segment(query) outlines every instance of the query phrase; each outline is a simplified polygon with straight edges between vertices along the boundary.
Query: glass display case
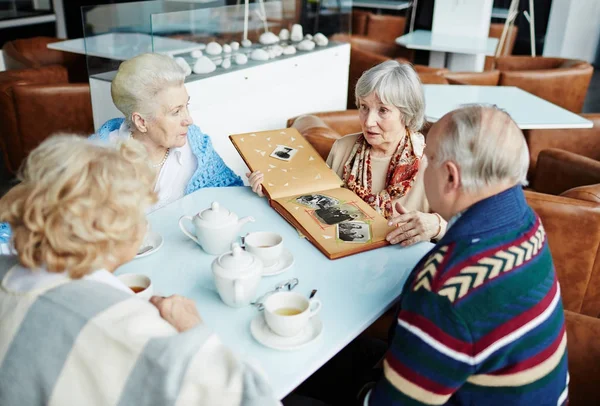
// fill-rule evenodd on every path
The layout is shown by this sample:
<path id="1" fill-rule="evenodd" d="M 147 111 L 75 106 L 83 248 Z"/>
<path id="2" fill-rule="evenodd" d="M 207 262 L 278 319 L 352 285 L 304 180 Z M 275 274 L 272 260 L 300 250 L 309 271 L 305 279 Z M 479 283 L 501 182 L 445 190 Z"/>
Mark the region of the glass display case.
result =
<path id="1" fill-rule="evenodd" d="M 348 34 L 350 30 L 351 12 L 351 2 L 339 0 L 304 1 L 288 0 L 245 2 L 240 1 L 232 5 L 226 5 L 224 0 L 211 0 L 202 2 L 184 1 L 152 1 L 88 7 L 82 8 L 85 53 L 87 57 L 89 75 L 100 79 L 111 80 L 120 62 L 145 52 L 155 52 L 170 55 L 189 73 L 188 81 L 271 62 L 280 59 L 289 58 L 300 53 L 316 52 L 339 45 L 334 36 L 338 33 Z"/>
<path id="2" fill-rule="evenodd" d="M 246 167 L 227 137 L 231 134 L 284 128 L 289 118 L 310 112 L 344 110 L 347 103 L 350 44 L 336 40 L 338 33 L 346 35 L 350 32 L 351 3 L 340 0 L 300 1 L 292 0 L 229 3 L 153 2 L 129 3 L 85 9 L 83 15 L 86 36 L 83 40 L 87 57 L 95 129 L 111 118 L 122 116 L 112 102 L 110 88 L 120 62 L 145 52 L 159 52 L 173 57 L 187 73 L 185 84 L 190 98 L 190 113 L 195 123 L 210 137 L 217 152 L 234 171 L 243 176 Z"/>

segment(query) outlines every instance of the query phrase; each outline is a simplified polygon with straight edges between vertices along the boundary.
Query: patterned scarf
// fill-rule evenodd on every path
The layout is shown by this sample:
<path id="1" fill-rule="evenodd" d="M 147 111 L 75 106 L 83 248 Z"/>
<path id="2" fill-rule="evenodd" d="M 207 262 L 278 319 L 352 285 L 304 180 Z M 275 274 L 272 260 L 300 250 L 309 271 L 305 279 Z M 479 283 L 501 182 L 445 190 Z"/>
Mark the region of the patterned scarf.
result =
<path id="1" fill-rule="evenodd" d="M 419 168 L 420 157 L 416 155 L 409 131 L 407 130 L 404 142 L 400 142 L 390 161 L 386 179 L 386 188 L 377 194 L 372 193 L 371 153 L 371 147 L 361 133 L 354 145 L 350 155 L 344 166 L 343 179 L 347 188 L 351 190 L 388 220 L 393 216 L 392 201 L 405 195 L 411 188 Z"/>

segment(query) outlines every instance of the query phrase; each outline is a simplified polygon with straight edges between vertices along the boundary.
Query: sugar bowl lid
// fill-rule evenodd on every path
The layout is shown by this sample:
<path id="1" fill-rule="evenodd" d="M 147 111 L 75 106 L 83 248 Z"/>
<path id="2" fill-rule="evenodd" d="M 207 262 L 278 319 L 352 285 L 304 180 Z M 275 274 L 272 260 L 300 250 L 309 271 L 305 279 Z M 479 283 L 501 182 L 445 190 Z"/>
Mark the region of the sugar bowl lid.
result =
<path id="1" fill-rule="evenodd" d="M 231 251 L 221 255 L 216 259 L 213 267 L 213 271 L 223 276 L 240 276 L 253 273 L 257 271 L 262 273 L 262 263 L 260 259 L 254 255 L 244 250 L 238 243 L 234 242 L 231 246 Z"/>
<path id="2" fill-rule="evenodd" d="M 216 201 L 211 203 L 211 207 L 202 211 L 198 215 L 198 217 L 209 225 L 217 227 L 227 225 L 234 221 L 237 221 L 236 215 L 229 210 L 223 207 Z"/>

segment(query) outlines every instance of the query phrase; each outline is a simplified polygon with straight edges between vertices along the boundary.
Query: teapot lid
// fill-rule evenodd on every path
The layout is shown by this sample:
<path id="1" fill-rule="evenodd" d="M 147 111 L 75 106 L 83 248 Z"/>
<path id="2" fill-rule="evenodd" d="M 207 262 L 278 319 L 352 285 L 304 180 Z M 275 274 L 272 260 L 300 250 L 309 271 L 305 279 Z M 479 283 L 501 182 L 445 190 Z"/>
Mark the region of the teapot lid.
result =
<path id="1" fill-rule="evenodd" d="M 239 274 L 255 270 L 255 269 L 259 264 L 260 260 L 254 255 L 242 249 L 238 243 L 234 242 L 231 246 L 231 251 L 221 255 L 217 260 L 218 264 L 225 272 Z"/>
<path id="2" fill-rule="evenodd" d="M 233 213 L 227 209 L 223 207 L 216 201 L 211 204 L 211 207 L 200 212 L 198 216 L 203 220 L 216 226 L 224 225 L 231 222 L 231 217 Z"/>

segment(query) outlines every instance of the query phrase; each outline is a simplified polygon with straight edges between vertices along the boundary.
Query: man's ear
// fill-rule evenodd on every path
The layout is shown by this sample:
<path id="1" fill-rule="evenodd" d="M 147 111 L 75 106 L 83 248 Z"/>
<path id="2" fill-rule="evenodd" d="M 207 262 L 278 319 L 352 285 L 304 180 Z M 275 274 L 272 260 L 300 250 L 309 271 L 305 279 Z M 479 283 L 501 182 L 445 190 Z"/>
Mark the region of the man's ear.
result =
<path id="1" fill-rule="evenodd" d="M 145 134 L 148 130 L 146 121 L 139 113 L 135 112 L 132 115 L 132 121 L 137 130 Z"/>
<path id="2" fill-rule="evenodd" d="M 445 191 L 449 192 L 458 190 L 461 184 L 460 171 L 458 166 L 455 162 L 449 161 L 444 162 L 444 172 L 446 177 L 445 186 Z"/>

